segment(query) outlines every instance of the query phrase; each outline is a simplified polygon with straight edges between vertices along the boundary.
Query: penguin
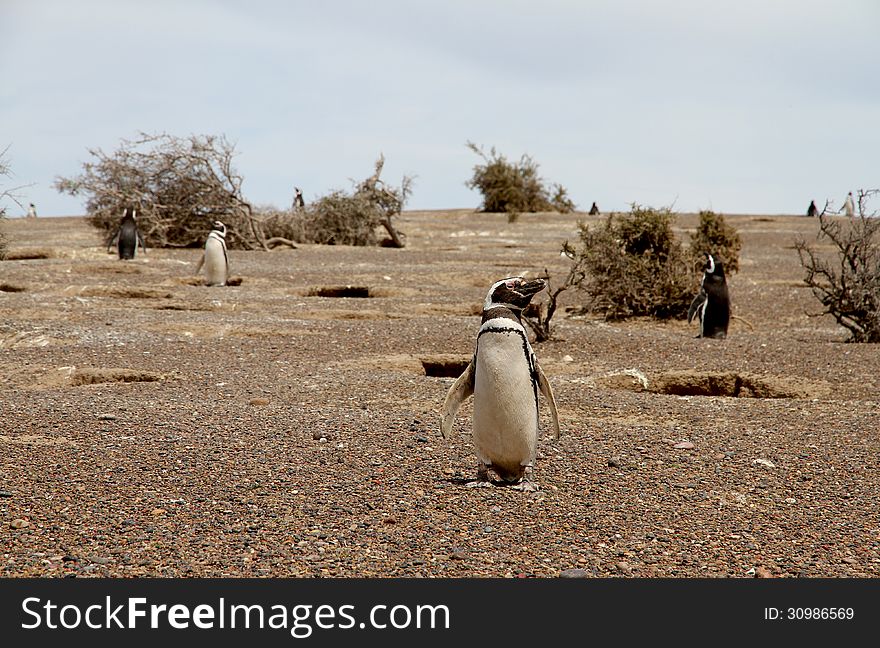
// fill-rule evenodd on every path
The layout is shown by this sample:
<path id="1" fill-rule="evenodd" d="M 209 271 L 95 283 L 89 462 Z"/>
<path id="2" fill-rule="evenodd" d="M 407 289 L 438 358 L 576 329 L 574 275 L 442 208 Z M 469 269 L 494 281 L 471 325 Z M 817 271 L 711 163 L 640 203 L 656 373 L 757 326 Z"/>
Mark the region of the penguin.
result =
<path id="1" fill-rule="evenodd" d="M 589 215 L 599 215 L 600 213 L 599 209 L 597 206 L 596 202 L 593 202 L 590 210 L 589 211 Z"/>
<path id="2" fill-rule="evenodd" d="M 301 189 L 295 186 L 294 209 L 296 210 L 300 210 L 305 208 L 304 200 Z"/>
<path id="3" fill-rule="evenodd" d="M 195 274 L 199 273 L 204 264 L 205 270 L 205 284 L 209 286 L 225 286 L 228 278 L 228 263 L 227 248 L 225 239 L 227 228 L 221 221 L 214 221 L 212 229 L 209 233 L 205 245 L 204 252 L 195 270 Z"/>
<path id="4" fill-rule="evenodd" d="M 847 196 L 845 200 L 844 207 L 845 215 L 851 218 L 854 216 L 854 212 L 855 208 L 854 203 L 852 192 L 850 191 Z"/>
<path id="5" fill-rule="evenodd" d="M 457 411 L 467 397 L 474 395 L 472 438 L 478 461 L 477 481 L 471 485 L 489 485 L 488 469 L 492 469 L 506 484 L 516 483 L 525 490 L 534 490 L 530 478 L 535 459 L 538 437 L 538 391 L 542 393 L 549 407 L 555 438 L 560 436 L 557 407 L 549 381 L 537 361 L 521 321 L 522 312 L 529 304 L 534 295 L 547 287 L 543 279 L 528 281 L 521 277 L 510 277 L 494 283 L 488 292 L 483 306 L 481 323 L 472 360 L 448 391 L 442 406 L 440 432 L 444 439 L 449 438 Z"/>
<path id="6" fill-rule="evenodd" d="M 117 231 L 108 246 L 108 253 L 113 245 L 117 246 L 119 260 L 130 260 L 136 257 L 138 243 L 142 248 L 145 255 L 147 252 L 143 238 L 138 229 L 136 220 L 137 214 L 135 209 L 126 208 Z"/>
<path id="7" fill-rule="evenodd" d="M 700 320 L 700 333 L 697 337 L 721 339 L 726 338 L 730 319 L 730 306 L 729 295 L 722 262 L 714 260 L 712 254 L 707 254 L 707 259 L 699 293 L 694 299 L 688 311 L 688 324 L 697 315 Z"/>
<path id="8" fill-rule="evenodd" d="M 807 216 L 812 218 L 818 216 L 818 210 L 814 200 L 812 200 L 808 208 L 807 212 Z"/>
<path id="9" fill-rule="evenodd" d="M 29 203 L 29 206 L 27 214 L 27 218 L 37 218 L 37 214 L 36 209 L 34 203 Z"/>

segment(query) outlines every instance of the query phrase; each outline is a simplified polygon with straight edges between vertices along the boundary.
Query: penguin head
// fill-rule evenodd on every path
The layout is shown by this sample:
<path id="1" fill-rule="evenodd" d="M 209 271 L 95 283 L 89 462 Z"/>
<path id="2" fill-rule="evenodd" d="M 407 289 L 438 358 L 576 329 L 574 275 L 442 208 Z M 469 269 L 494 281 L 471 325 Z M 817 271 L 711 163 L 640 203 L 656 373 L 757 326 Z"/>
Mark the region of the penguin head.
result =
<path id="1" fill-rule="evenodd" d="M 725 281 L 725 275 L 722 261 L 715 259 L 712 254 L 707 254 L 707 260 L 704 269 L 704 281 L 708 279 L 716 281 Z"/>
<path id="2" fill-rule="evenodd" d="M 123 215 L 123 220 L 129 220 L 127 219 L 136 220 L 136 212 L 133 208 L 125 207 Z"/>
<path id="3" fill-rule="evenodd" d="M 227 230 L 225 224 L 218 220 L 213 222 L 212 231 L 217 231 L 221 236 L 225 238 Z"/>
<path id="4" fill-rule="evenodd" d="M 506 307 L 515 310 L 522 310 L 526 308 L 534 296 L 546 287 L 546 281 L 542 279 L 527 280 L 522 277 L 510 277 L 495 282 L 489 290 L 485 299 L 483 311 L 496 307 Z"/>

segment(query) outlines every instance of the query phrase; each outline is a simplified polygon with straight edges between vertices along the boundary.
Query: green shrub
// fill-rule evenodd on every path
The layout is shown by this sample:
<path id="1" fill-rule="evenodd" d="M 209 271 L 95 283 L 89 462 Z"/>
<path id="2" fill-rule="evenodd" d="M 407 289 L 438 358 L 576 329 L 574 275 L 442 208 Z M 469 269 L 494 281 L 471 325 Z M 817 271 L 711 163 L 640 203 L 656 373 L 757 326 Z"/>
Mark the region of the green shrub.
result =
<path id="1" fill-rule="evenodd" d="M 602 313 L 608 319 L 622 319 L 634 316 L 650 316 L 658 318 L 684 318 L 696 289 L 695 273 L 690 268 L 681 243 L 675 238 L 672 228 L 675 217 L 670 208 L 651 208 L 632 204 L 629 214 L 611 214 L 602 222 L 592 227 L 580 222 L 580 247 L 576 249 L 574 262 L 583 269 L 583 279 L 578 286 L 588 294 L 590 310 Z"/>
<path id="2" fill-rule="evenodd" d="M 482 195 L 481 211 L 515 214 L 526 212 L 557 211 L 565 214 L 574 211 L 575 206 L 568 196 L 566 188 L 557 184 L 552 185 L 552 194 L 538 173 L 539 166 L 529 155 L 523 155 L 517 163 L 510 162 L 493 147 L 487 155 L 481 147 L 469 141 L 466 146 L 483 159 L 483 164 L 479 164 L 474 167 L 473 176 L 465 183 L 469 188 L 478 190 Z"/>
<path id="3" fill-rule="evenodd" d="M 742 246 L 742 241 L 735 228 L 727 224 L 723 216 L 708 210 L 704 210 L 699 213 L 700 222 L 695 232 L 691 234 L 688 255 L 691 263 L 696 267 L 701 267 L 705 260 L 705 254 L 712 254 L 715 259 L 722 261 L 725 272 L 729 274 L 739 272 L 739 256 Z"/>

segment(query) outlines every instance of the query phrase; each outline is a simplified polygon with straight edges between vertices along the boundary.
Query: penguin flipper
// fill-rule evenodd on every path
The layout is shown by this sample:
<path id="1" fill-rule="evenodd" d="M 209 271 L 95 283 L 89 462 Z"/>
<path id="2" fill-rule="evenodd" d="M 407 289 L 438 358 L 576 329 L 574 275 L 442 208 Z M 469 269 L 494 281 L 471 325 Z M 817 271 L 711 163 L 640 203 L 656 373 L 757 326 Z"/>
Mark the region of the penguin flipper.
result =
<path id="1" fill-rule="evenodd" d="M 442 409 L 440 427 L 441 434 L 444 439 L 448 439 L 451 431 L 455 416 L 463 401 L 472 395 L 474 391 L 474 385 L 475 367 L 473 359 L 464 371 L 450 388 L 445 398 Z"/>
<path id="2" fill-rule="evenodd" d="M 701 289 L 698 295 L 694 299 L 689 307 L 687 320 L 689 324 L 690 324 L 696 314 L 701 313 L 701 309 L 700 308 L 707 299 L 707 295 L 703 289 Z"/>
<path id="3" fill-rule="evenodd" d="M 194 272 L 194 275 L 198 275 L 205 261 L 205 256 L 207 256 L 203 253 L 198 263 Z"/>
<path id="4" fill-rule="evenodd" d="M 554 430 L 554 439 L 560 439 L 560 431 L 557 406 L 550 384 L 542 368 L 536 362 L 536 366 L 538 381 L 538 385 L 541 392 L 547 401 L 550 411 L 551 419 Z"/>
<path id="5" fill-rule="evenodd" d="M 138 240 L 145 255 L 147 254 L 147 250 L 146 248 L 144 239 L 140 232 L 138 230 L 137 236 Z"/>
<path id="6" fill-rule="evenodd" d="M 107 253 L 110 253 L 112 247 L 118 244 L 119 238 L 121 234 L 121 228 L 116 233 L 110 240 L 107 247 Z"/>

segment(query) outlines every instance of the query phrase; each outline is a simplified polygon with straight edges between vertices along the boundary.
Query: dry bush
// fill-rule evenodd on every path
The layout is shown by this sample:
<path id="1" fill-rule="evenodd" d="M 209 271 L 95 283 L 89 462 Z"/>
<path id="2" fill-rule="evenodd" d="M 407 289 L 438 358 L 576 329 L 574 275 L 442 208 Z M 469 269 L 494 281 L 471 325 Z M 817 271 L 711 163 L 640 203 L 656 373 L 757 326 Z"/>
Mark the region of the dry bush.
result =
<path id="1" fill-rule="evenodd" d="M 583 279 L 577 284 L 589 297 L 588 309 L 602 313 L 608 319 L 622 319 L 634 316 L 650 316 L 658 318 L 678 318 L 685 317 L 694 293 L 696 282 L 695 272 L 691 269 L 681 243 L 675 239 L 672 228 L 675 217 L 670 208 L 650 208 L 633 204 L 629 214 L 611 214 L 602 222 L 593 227 L 580 223 L 580 246 L 575 252 L 575 263 L 582 269 Z"/>
<path id="2" fill-rule="evenodd" d="M 480 211 L 516 214 L 526 212 L 557 211 L 561 213 L 569 213 L 575 210 L 575 205 L 567 195 L 567 191 L 562 185 L 553 184 L 549 189 L 538 173 L 539 166 L 529 155 L 523 155 L 517 163 L 510 162 L 493 147 L 488 154 L 478 145 L 469 141 L 466 145 L 484 161 L 474 167 L 473 176 L 465 183 L 469 188 L 478 190 L 482 194 L 483 200 Z"/>
<path id="3" fill-rule="evenodd" d="M 539 343 L 552 339 L 553 335 L 551 324 L 552 319 L 557 310 L 560 295 L 570 288 L 580 286 L 585 278 L 585 265 L 583 257 L 578 257 L 576 249 L 565 240 L 561 252 L 573 262 L 566 277 L 560 285 L 554 289 L 551 282 L 550 274 L 545 267 L 544 276 L 547 282 L 547 299 L 529 306 L 531 307 L 523 312 L 523 320 L 535 334 L 535 342 Z"/>
<path id="4" fill-rule="evenodd" d="M 867 200 L 880 190 L 859 191 L 859 214 L 852 218 L 836 219 L 823 213 L 818 216 L 819 226 L 816 243 L 832 243 L 835 249 L 832 257 L 822 256 L 802 239 L 796 241 L 795 246 L 806 275 L 804 280 L 823 307 L 823 311 L 817 315 L 831 314 L 838 323 L 849 331 L 851 342 L 880 342 L 880 218 L 877 213 L 867 213 Z"/>
<path id="5" fill-rule="evenodd" d="M 16 192 L 23 187 L 11 187 L 5 186 L 5 179 L 12 179 L 12 173 L 7 158 L 8 146 L 0 152 L 0 180 L 4 181 L 0 188 L 0 260 L 6 259 L 8 244 L 3 228 L 3 224 L 6 219 L 6 207 L 4 203 L 10 200 L 22 208 L 22 205 Z"/>
<path id="6" fill-rule="evenodd" d="M 139 229 L 152 247 L 197 247 L 203 244 L 215 219 L 227 225 L 227 243 L 231 248 L 248 249 L 265 248 L 265 240 L 251 206 L 242 196 L 243 179 L 232 166 L 234 147 L 223 136 L 197 135 L 181 138 L 165 134 L 151 135 L 142 133 L 139 139 L 133 141 L 123 140 L 118 150 L 109 155 L 98 149 L 88 150 L 95 161 L 84 163 L 82 175 L 70 178 L 57 177 L 55 184 L 57 191 L 75 196 L 85 195 L 89 222 L 111 239 L 126 207 L 137 208 Z"/>
<path id="7" fill-rule="evenodd" d="M 692 264 L 697 267 L 701 267 L 705 263 L 705 254 L 712 254 L 715 259 L 722 261 L 726 273 L 736 273 L 739 269 L 739 256 L 742 246 L 742 242 L 737 230 L 726 222 L 723 215 L 707 210 L 699 212 L 699 224 L 695 232 L 691 234 L 688 255 Z"/>
<path id="8" fill-rule="evenodd" d="M 360 246 L 381 244 L 401 248 L 405 245 L 405 236 L 395 228 L 393 219 L 400 214 L 411 192 L 412 179 L 405 176 L 399 187 L 390 186 L 380 178 L 384 165 L 384 157 L 380 155 L 375 164 L 374 174 L 355 185 L 352 193 L 336 190 L 314 201 L 304 209 L 282 212 L 276 210 L 260 214 L 263 228 L 270 241 L 281 238 L 297 242 L 336 245 L 351 245 Z M 376 230 L 381 227 L 387 232 L 389 238 L 381 242 Z"/>

